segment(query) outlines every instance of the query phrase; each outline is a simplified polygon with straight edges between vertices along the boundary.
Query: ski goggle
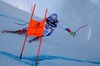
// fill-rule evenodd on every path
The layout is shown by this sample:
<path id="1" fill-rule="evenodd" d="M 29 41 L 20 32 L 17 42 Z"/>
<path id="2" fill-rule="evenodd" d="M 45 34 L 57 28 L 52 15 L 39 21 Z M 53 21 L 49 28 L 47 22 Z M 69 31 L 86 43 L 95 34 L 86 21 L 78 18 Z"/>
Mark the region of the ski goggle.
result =
<path id="1" fill-rule="evenodd" d="M 57 19 L 49 18 L 47 19 L 51 21 L 49 22 L 53 22 Z"/>
<path id="2" fill-rule="evenodd" d="M 57 15 L 51 15 L 51 17 L 53 20 L 57 19 Z"/>

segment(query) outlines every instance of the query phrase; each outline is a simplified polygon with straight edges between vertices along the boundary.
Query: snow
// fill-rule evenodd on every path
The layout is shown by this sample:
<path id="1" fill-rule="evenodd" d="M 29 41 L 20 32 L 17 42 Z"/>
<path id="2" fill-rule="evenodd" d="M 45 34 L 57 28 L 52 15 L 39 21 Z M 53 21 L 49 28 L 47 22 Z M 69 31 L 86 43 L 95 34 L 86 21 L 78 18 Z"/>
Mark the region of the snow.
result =
<path id="1" fill-rule="evenodd" d="M 64 30 L 58 27 L 51 36 L 43 38 L 43 43 L 41 49 L 41 53 L 39 58 L 39 62 L 38 66 L 50 66 L 54 65 L 59 66 L 96 66 L 100 66 L 100 49 L 99 51 L 100 45 L 100 38 L 99 31 L 100 33 L 99 26 L 100 22 L 99 16 L 100 18 L 100 9 L 94 4 L 87 0 L 80 0 L 74 1 L 70 0 L 66 0 L 67 3 L 66 8 L 65 10 L 63 6 L 62 10 L 63 11 L 62 15 L 60 11 L 58 11 L 59 15 L 59 21 L 63 21 L 59 23 L 63 24 L 66 28 L 67 26 L 70 28 L 74 31 L 75 30 L 79 27 L 85 24 L 88 24 L 88 26 L 78 31 L 75 37 L 73 37 Z M 22 46 L 25 36 L 26 35 L 21 35 L 5 33 L 0 33 L 0 65 L 3 66 L 35 66 L 35 61 L 37 53 L 38 45 L 39 45 L 39 41 L 34 42 L 30 43 L 26 42 L 26 44 L 22 59 L 23 60 L 19 60 L 19 57 Z M 21 26 L 14 24 L 16 23 L 24 23 L 29 22 L 31 14 L 28 13 L 24 11 L 7 4 L 1 1 L 0 2 L 0 31 L 5 30 L 17 30 L 28 26 L 29 25 Z M 42 19 L 36 16 L 35 15 L 34 19 L 40 20 Z M 32 39 L 32 37 L 28 37 L 27 41 L 31 39 Z M 66 20 L 70 22 L 65 22 Z M 43 10 L 42 13 L 44 14 Z M 63 17 L 61 16 L 64 15 Z M 67 19 L 65 18 L 68 17 Z M 38 9 L 38 6 L 37 7 Z M 61 17 L 63 18 L 60 18 Z"/>

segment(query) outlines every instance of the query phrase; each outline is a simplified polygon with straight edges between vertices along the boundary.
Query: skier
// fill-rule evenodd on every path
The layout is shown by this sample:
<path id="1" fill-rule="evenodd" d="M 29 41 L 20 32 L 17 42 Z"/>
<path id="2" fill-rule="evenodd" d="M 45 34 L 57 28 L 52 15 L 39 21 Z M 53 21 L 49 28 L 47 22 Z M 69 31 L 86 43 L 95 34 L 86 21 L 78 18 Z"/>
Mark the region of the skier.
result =
<path id="1" fill-rule="evenodd" d="M 62 26 L 58 23 L 59 21 L 57 19 L 58 15 L 57 17 L 57 14 L 54 13 L 52 14 L 48 17 L 46 18 L 46 22 L 44 30 L 44 35 L 43 33 L 42 37 L 49 36 L 50 36 L 57 26 Z M 13 33 L 22 34 L 26 34 L 27 30 L 27 27 L 20 30 L 14 31 L 10 31 L 4 30 L 3 33 Z M 75 32 L 72 31 L 68 28 L 64 29 L 66 30 L 74 37 L 75 36 Z M 31 43 L 33 41 L 35 41 L 39 39 L 40 39 L 41 36 L 38 36 L 28 41 Z"/>
<path id="2" fill-rule="evenodd" d="M 45 28 L 44 29 L 44 33 L 42 37 L 49 36 L 50 36 L 57 26 L 62 26 L 58 23 L 59 21 L 57 19 L 58 15 L 57 17 L 57 14 L 53 13 L 52 15 L 51 13 L 51 17 L 50 15 L 46 20 Z M 75 32 L 73 32 L 68 28 L 65 29 L 74 37 L 75 36 Z M 40 39 L 41 36 L 39 36 L 35 37 L 35 38 L 30 40 L 29 42 L 32 43 L 30 42 L 35 41 L 39 39 Z"/>

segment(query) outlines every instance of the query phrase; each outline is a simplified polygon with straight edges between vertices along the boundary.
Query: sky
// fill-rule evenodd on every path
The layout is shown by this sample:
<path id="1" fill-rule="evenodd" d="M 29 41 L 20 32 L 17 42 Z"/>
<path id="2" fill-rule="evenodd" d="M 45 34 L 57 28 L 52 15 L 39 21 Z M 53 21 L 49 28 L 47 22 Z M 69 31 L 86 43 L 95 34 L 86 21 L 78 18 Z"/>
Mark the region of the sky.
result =
<path id="1" fill-rule="evenodd" d="M 15 5 L 14 6 L 29 12 L 31 13 L 31 10 L 35 3 L 37 6 L 36 11 L 36 15 L 40 16 L 41 18 L 43 14 L 44 14 L 46 8 L 50 9 L 49 10 L 48 12 L 51 13 L 55 12 L 53 13 L 57 12 L 59 6 L 59 8 L 61 8 L 63 3 L 63 1 L 61 0 L 57 1 L 59 0 L 49 0 L 51 1 L 45 0 L 2 0 L 4 1 L 11 4 L 11 5 Z M 40 11 L 43 12 L 43 13 L 40 13 Z M 51 3 L 51 4 L 50 5 L 50 3 Z M 47 4 L 48 4 L 48 5 L 47 6 Z M 57 5 L 57 6 L 56 7 L 56 5 Z M 55 7 L 57 8 L 54 8 Z"/>

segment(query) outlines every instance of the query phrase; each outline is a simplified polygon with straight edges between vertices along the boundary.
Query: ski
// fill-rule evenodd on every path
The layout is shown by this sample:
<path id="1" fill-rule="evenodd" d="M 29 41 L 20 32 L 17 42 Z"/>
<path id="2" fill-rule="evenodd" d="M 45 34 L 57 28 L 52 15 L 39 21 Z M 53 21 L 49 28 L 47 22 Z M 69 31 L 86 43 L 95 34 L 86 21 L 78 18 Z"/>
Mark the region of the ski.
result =
<path id="1" fill-rule="evenodd" d="M 24 26 L 30 22 L 27 22 L 23 24 L 18 23 L 14 23 L 21 26 Z"/>
<path id="2" fill-rule="evenodd" d="M 15 31 L 11 31 L 7 30 L 3 30 L 1 31 L 0 32 L 3 33 L 18 33 Z"/>
<path id="3" fill-rule="evenodd" d="M 3 30 L 1 31 L 0 32 L 3 33 L 7 33 L 7 30 Z"/>

